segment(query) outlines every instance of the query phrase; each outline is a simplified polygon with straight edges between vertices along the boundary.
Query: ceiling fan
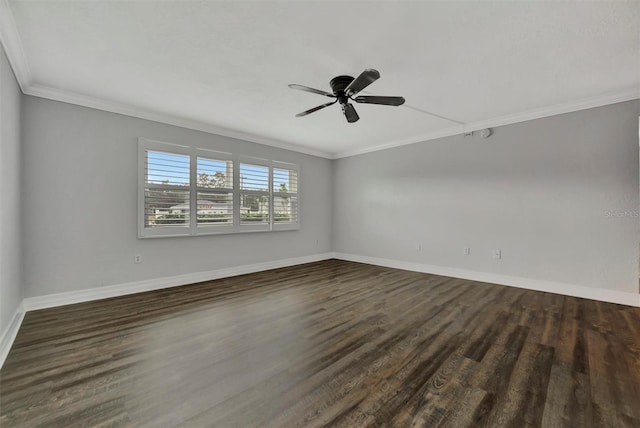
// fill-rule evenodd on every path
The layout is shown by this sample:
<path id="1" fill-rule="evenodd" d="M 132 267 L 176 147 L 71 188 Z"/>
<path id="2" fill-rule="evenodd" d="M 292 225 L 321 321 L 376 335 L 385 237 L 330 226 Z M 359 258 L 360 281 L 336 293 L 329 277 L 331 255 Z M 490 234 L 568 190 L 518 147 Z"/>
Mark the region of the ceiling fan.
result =
<path id="1" fill-rule="evenodd" d="M 404 97 L 386 96 L 355 96 L 361 91 L 375 81 L 380 78 L 379 71 L 372 69 L 366 69 L 356 78 L 344 75 L 333 78 L 330 83 L 333 93 L 328 92 L 296 84 L 288 84 L 290 88 L 304 91 L 326 96 L 335 99 L 334 101 L 318 106 L 303 112 L 296 115 L 296 117 L 302 117 L 319 110 L 339 102 L 342 107 L 343 113 L 349 123 L 358 121 L 359 117 L 353 106 L 349 101 L 351 100 L 357 103 L 378 104 L 382 105 L 397 106 L 402 105 L 405 101 Z"/>

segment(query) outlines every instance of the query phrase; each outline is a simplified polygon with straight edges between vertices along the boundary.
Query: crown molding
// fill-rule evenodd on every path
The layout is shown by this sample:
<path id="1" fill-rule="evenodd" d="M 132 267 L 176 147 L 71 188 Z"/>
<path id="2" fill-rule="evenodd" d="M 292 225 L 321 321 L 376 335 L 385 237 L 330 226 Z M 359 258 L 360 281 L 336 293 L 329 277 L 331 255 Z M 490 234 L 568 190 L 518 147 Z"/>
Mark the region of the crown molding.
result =
<path id="1" fill-rule="evenodd" d="M 301 146 L 280 140 L 222 127 L 186 118 L 98 98 L 34 83 L 32 78 L 27 59 L 8 0 L 0 0 L 0 42 L 4 48 L 17 80 L 23 93 L 29 95 L 143 119 L 223 136 L 329 159 L 338 159 L 451 136 L 481 129 L 501 126 L 627 101 L 640 98 L 640 88 L 578 100 L 546 107 L 455 126 L 405 139 L 394 140 L 384 144 L 333 153 Z"/>
<path id="2" fill-rule="evenodd" d="M 585 98 L 577 100 L 522 112 L 479 121 L 467 124 L 465 127 L 467 131 L 473 131 L 491 127 L 497 127 L 547 117 L 568 113 L 629 101 L 640 98 L 640 87 L 635 88 L 620 92 L 605 94 L 598 96 Z"/>
<path id="3" fill-rule="evenodd" d="M 487 128 L 493 128 L 546 117 L 588 109 L 632 100 L 640 98 L 640 88 L 596 97 L 591 97 L 547 107 L 455 126 L 405 139 L 392 141 L 388 143 L 337 153 L 331 153 L 304 147 L 278 140 L 220 127 L 206 123 L 110 101 L 38 84 L 31 84 L 22 90 L 25 94 L 48 99 L 143 119 L 223 136 L 256 143 L 328 159 L 337 159 L 423 142 Z"/>
<path id="4" fill-rule="evenodd" d="M 427 141 L 450 136 L 462 134 L 467 128 L 466 126 L 460 125 L 446 128 L 445 129 L 428 133 L 406 139 L 392 141 L 384 144 L 361 148 L 333 154 L 332 159 L 337 159 L 359 155 L 388 149 Z"/>
<path id="5" fill-rule="evenodd" d="M 25 92 L 31 83 L 31 75 L 26 55 L 22 45 L 8 0 L 0 0 L 0 43 L 3 47 L 6 53 L 9 62 L 12 68 L 22 92 Z"/>
<path id="6" fill-rule="evenodd" d="M 207 123 L 137 107 L 131 105 L 104 100 L 99 98 L 80 94 L 70 91 L 53 88 L 38 84 L 31 84 L 23 92 L 28 95 L 39 97 L 109 112 L 152 121 L 223 136 L 292 151 L 324 158 L 332 158 L 331 154 L 321 151 L 292 144 L 282 141 L 217 126 Z"/>
<path id="7" fill-rule="evenodd" d="M 136 107 L 46 86 L 38 84 L 30 84 L 23 92 L 29 95 L 86 107 L 153 121 L 265 145 L 328 159 L 338 159 L 432 140 L 461 134 L 486 128 L 493 128 L 546 117 L 588 109 L 632 100 L 640 98 L 640 88 L 596 97 L 591 97 L 547 107 L 455 126 L 405 139 L 392 141 L 388 143 L 337 153 L 331 153 L 304 147 L 278 140 L 240 131 L 233 130 L 189 119 Z"/>
<path id="8" fill-rule="evenodd" d="M 329 159 L 333 158 L 332 154 L 319 150 L 304 147 L 279 140 L 217 126 L 211 124 L 125 104 L 119 103 L 34 83 L 28 64 L 27 57 L 18 32 L 8 0 L 0 0 L 0 42 L 3 46 L 19 85 L 24 94 L 96 109 L 185 128 L 237 139 Z"/>
<path id="9" fill-rule="evenodd" d="M 394 141 L 385 144 L 342 152 L 333 154 L 332 159 L 338 159 L 392 148 L 461 134 L 466 132 L 475 131 L 486 128 L 493 128 L 546 117 L 588 109 L 632 100 L 640 98 L 640 87 L 629 90 L 595 97 L 591 97 L 538 109 L 512 114 L 450 127 L 439 131 L 423 134 L 412 138 Z"/>

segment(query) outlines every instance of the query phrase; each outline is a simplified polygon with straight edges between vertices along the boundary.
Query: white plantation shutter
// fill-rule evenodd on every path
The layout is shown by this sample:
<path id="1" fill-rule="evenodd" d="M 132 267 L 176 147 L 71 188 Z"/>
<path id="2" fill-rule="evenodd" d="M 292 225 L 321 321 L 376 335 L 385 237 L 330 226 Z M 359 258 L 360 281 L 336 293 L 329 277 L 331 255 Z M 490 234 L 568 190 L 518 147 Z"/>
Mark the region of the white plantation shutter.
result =
<path id="1" fill-rule="evenodd" d="M 144 227 L 148 229 L 159 228 L 188 228 L 190 223 L 189 215 L 190 201 L 190 157 L 186 155 L 157 151 L 145 150 L 144 187 Z"/>
<path id="2" fill-rule="evenodd" d="M 197 226 L 200 228 L 211 227 L 234 226 L 233 161 L 229 160 L 213 159 L 198 156 L 196 162 L 197 168 L 196 177 L 197 199 Z"/>
<path id="3" fill-rule="evenodd" d="M 264 230 L 270 228 L 270 195 L 269 188 L 270 169 L 268 166 L 245 163 L 240 163 L 239 179 L 240 211 L 239 216 L 240 224 L 244 229 L 259 230 Z"/>
<path id="4" fill-rule="evenodd" d="M 299 229 L 299 170 L 294 164 L 247 157 L 240 159 L 232 154 L 160 142 L 139 138 L 138 168 L 139 196 L 138 206 L 139 238 L 178 236 L 295 229 Z"/>
<path id="5" fill-rule="evenodd" d="M 289 169 L 274 167 L 272 171 L 273 203 L 273 210 L 274 228 L 289 226 L 298 224 L 298 171 L 294 169 Z"/>

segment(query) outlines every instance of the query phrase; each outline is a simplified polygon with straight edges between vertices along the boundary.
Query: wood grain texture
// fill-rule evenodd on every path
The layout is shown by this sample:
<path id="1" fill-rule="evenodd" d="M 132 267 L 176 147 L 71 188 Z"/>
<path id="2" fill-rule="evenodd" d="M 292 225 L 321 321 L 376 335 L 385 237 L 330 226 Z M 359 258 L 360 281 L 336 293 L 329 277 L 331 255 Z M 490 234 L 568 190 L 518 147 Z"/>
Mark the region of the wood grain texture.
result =
<path id="1" fill-rule="evenodd" d="M 368 426 L 421 427 L 640 427 L 640 309 L 625 306 L 337 260 L 319 262 L 151 292 L 31 312 L 27 314 L 0 375 L 0 427 L 130 426 L 135 427 Z"/>

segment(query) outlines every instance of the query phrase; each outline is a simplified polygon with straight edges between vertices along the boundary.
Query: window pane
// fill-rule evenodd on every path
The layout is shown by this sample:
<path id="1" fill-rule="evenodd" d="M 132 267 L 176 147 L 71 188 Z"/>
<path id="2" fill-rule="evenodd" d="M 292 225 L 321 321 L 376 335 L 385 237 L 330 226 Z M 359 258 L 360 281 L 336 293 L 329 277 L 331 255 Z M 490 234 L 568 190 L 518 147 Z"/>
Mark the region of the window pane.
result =
<path id="1" fill-rule="evenodd" d="M 164 226 L 189 226 L 189 214 L 190 200 L 188 188 L 184 190 L 169 189 L 165 189 L 154 187 L 153 188 L 145 187 L 145 200 L 144 215 L 145 227 Z"/>
<path id="2" fill-rule="evenodd" d="M 214 188 L 218 188 L 233 189 L 233 162 L 197 157 L 197 187 Z"/>
<path id="3" fill-rule="evenodd" d="M 269 223 L 269 196 L 261 195 L 241 194 L 240 207 L 240 224 L 254 224 Z"/>
<path id="4" fill-rule="evenodd" d="M 281 169 L 277 168 L 273 168 L 273 192 L 282 192 L 297 193 L 297 171 L 293 170 Z"/>
<path id="5" fill-rule="evenodd" d="M 244 190 L 248 190 L 269 191 L 269 168 L 265 166 L 252 165 L 248 164 L 240 164 L 240 189 Z"/>
<path id="6" fill-rule="evenodd" d="M 188 187 L 190 176 L 190 160 L 188 155 L 183 155 L 152 151 L 146 151 L 146 166 L 145 175 L 146 183 L 151 184 L 178 185 Z"/>
<path id="7" fill-rule="evenodd" d="M 197 207 L 197 224 L 199 225 L 208 224 L 206 225 L 233 224 L 233 193 L 227 193 L 198 192 Z"/>
<path id="8" fill-rule="evenodd" d="M 274 222 L 279 223 L 298 223 L 298 201 L 296 196 L 274 196 L 274 203 L 273 207 L 274 215 Z"/>

